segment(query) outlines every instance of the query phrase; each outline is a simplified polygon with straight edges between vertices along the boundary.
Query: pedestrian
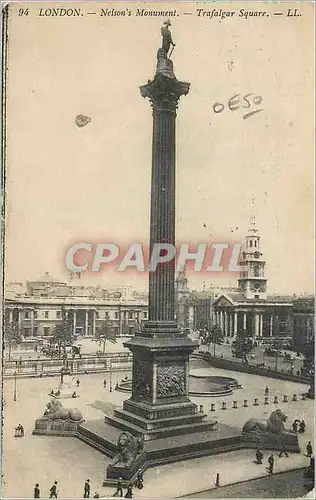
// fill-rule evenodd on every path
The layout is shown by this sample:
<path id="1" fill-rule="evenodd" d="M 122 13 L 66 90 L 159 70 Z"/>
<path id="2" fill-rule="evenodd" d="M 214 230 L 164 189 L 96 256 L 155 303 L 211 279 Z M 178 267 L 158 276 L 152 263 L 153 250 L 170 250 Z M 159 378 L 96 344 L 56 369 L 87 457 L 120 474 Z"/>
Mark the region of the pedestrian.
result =
<path id="1" fill-rule="evenodd" d="M 298 426 L 299 420 L 296 419 L 293 423 L 292 425 L 292 429 L 294 433 L 297 433 L 298 431 Z"/>
<path id="2" fill-rule="evenodd" d="M 135 484 L 138 489 L 142 489 L 143 487 L 143 474 L 140 468 L 137 473 L 136 484 Z"/>
<path id="3" fill-rule="evenodd" d="M 80 385 L 80 381 L 78 378 L 76 382 L 77 387 L 81 386 Z"/>
<path id="4" fill-rule="evenodd" d="M 21 437 L 24 437 L 24 428 L 20 423 L 19 425 L 20 433 Z"/>
<path id="5" fill-rule="evenodd" d="M 285 448 L 285 445 L 283 444 L 281 444 L 281 450 L 279 454 L 279 457 L 282 457 L 283 455 L 283 454 L 287 457 L 289 456 Z"/>
<path id="6" fill-rule="evenodd" d="M 56 480 L 53 485 L 50 489 L 50 497 L 48 498 L 57 498 L 57 493 L 58 495 L 57 488 L 57 484 L 58 484 Z"/>
<path id="7" fill-rule="evenodd" d="M 132 498 L 133 496 L 132 486 L 130 485 L 128 485 L 126 493 L 124 497 L 127 498 Z"/>
<path id="8" fill-rule="evenodd" d="M 309 441 L 306 447 L 307 455 L 305 456 L 310 457 L 311 457 L 313 453 L 312 444 L 311 446 L 311 441 Z"/>
<path id="9" fill-rule="evenodd" d="M 89 498 L 90 496 L 90 479 L 87 479 L 84 486 L 84 498 Z"/>
<path id="10" fill-rule="evenodd" d="M 273 455 L 270 455 L 268 459 L 268 460 L 269 465 L 268 470 L 271 475 L 273 473 L 274 463 L 274 459 Z"/>
<path id="11" fill-rule="evenodd" d="M 265 396 L 268 396 L 269 394 L 269 388 L 267 385 L 265 388 L 264 394 L 265 392 Z"/>
<path id="12" fill-rule="evenodd" d="M 299 429 L 298 432 L 300 433 L 304 433 L 306 428 L 306 425 L 304 420 L 302 420 L 299 425 Z"/>
<path id="13" fill-rule="evenodd" d="M 40 490 L 39 485 L 40 484 L 36 483 L 34 489 L 34 498 L 40 498 Z"/>
<path id="14" fill-rule="evenodd" d="M 262 464 L 263 457 L 263 453 L 258 449 L 256 452 L 256 463 L 258 464 Z"/>
<path id="15" fill-rule="evenodd" d="M 114 497 L 118 496 L 118 494 L 121 498 L 123 496 L 122 481 L 122 477 L 120 477 L 117 482 L 117 489 L 113 496 Z"/>
<path id="16" fill-rule="evenodd" d="M 107 382 L 105 378 L 103 382 L 104 388 L 106 388 L 107 384 Z"/>

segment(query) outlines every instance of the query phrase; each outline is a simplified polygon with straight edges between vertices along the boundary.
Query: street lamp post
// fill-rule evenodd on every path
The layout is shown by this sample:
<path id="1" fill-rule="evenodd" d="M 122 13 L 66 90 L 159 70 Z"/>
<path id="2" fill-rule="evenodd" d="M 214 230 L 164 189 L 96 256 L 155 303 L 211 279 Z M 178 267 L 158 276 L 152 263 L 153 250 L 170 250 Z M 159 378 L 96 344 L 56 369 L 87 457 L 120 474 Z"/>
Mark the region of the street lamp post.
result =
<path id="1" fill-rule="evenodd" d="M 13 401 L 17 401 L 17 373 L 15 370 L 14 375 L 14 392 Z"/>
<path id="2" fill-rule="evenodd" d="M 112 392 L 112 361 L 110 357 L 109 361 L 110 373 L 109 372 L 110 376 L 110 384 L 109 391 Z"/>

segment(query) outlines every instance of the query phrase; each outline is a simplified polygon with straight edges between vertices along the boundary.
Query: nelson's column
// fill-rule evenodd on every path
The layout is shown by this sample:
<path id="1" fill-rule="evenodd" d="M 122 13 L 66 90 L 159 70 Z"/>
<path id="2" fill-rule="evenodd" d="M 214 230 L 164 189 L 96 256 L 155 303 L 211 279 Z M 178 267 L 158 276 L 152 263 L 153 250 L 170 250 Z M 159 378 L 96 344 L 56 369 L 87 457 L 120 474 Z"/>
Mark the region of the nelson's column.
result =
<path id="1" fill-rule="evenodd" d="M 187 453 L 208 440 L 205 431 L 209 431 L 214 427 L 215 422 L 206 421 L 206 416 L 189 398 L 189 356 L 197 345 L 180 330 L 175 319 L 175 271 L 173 263 L 158 264 L 157 271 L 149 273 L 149 317 L 135 337 L 123 344 L 133 352 L 132 397 L 123 403 L 123 409 L 117 409 L 112 417 L 105 417 L 105 423 L 144 438 L 147 460 L 156 456 L 159 439 L 160 459 L 171 454 L 172 447 L 175 461 L 183 452 L 184 439 L 187 444 Z M 166 21 L 161 29 L 162 39 L 162 47 L 158 49 L 156 74 L 153 80 L 140 87 L 141 96 L 150 99 L 153 113 L 152 164 L 151 189 L 150 250 L 157 243 L 175 244 L 175 159 L 176 113 L 180 97 L 188 94 L 190 84 L 176 79 L 173 69 L 173 63 L 168 55 L 171 45 L 173 50 L 174 45 L 169 28 L 170 22 Z M 203 432 L 200 440 L 196 435 Z M 163 446 L 163 439 L 167 440 Z"/>

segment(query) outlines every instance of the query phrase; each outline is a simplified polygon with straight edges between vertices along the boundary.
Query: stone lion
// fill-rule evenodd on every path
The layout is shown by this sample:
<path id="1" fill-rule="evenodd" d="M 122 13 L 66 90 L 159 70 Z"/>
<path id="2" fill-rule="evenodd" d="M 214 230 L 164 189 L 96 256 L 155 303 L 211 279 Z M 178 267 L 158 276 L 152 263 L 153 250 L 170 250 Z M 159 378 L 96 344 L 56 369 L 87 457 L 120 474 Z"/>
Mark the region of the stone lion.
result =
<path id="1" fill-rule="evenodd" d="M 49 420 L 66 420 L 74 422 L 80 422 L 84 421 L 82 413 L 78 409 L 74 408 L 67 409 L 63 408 L 62 403 L 56 399 L 51 401 L 46 404 L 46 409 L 43 416 Z"/>
<path id="2" fill-rule="evenodd" d="M 119 435 L 117 442 L 117 451 L 111 463 L 112 466 L 122 462 L 126 467 L 130 467 L 133 462 L 137 456 L 143 449 L 144 445 L 142 436 L 137 438 L 133 436 L 128 432 L 124 432 Z"/>
<path id="3" fill-rule="evenodd" d="M 252 432 L 257 433 L 283 434 L 287 432 L 285 429 L 284 422 L 287 420 L 287 416 L 280 409 L 276 409 L 278 410 L 273 411 L 268 419 L 264 421 L 253 418 L 247 421 L 242 430 L 246 433 Z"/>

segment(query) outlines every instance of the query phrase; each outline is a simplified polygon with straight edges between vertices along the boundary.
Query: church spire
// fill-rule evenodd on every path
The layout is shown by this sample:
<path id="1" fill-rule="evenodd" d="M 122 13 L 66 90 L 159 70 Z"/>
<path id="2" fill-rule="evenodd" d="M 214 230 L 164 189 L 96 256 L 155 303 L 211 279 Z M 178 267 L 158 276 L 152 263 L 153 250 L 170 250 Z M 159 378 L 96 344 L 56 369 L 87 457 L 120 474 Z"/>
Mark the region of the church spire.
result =
<path id="1" fill-rule="evenodd" d="M 250 222 L 247 235 L 246 237 L 245 248 L 243 252 L 241 265 L 246 267 L 247 271 L 242 271 L 238 280 L 239 287 L 247 299 L 266 299 L 267 285 L 267 280 L 265 277 L 265 265 L 266 263 L 260 248 L 260 235 L 257 227 L 255 214 L 254 213 L 254 205 L 255 201 L 253 196 L 252 199 L 252 210 L 250 218 Z"/>

